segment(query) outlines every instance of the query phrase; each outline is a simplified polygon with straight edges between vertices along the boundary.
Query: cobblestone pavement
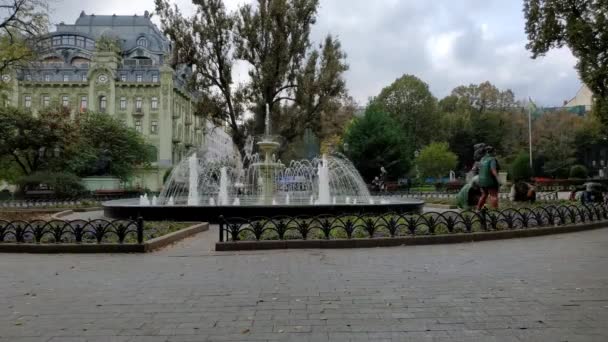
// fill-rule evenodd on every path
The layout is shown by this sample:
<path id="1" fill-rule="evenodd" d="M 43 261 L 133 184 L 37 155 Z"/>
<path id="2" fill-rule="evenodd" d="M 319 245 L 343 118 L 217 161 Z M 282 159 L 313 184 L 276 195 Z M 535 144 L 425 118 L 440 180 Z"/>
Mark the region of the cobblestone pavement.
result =
<path id="1" fill-rule="evenodd" d="M 466 244 L 350 250 L 312 250 L 233 253 L 214 253 L 201 242 L 213 240 L 205 235 L 217 233 L 209 231 L 165 250 L 150 255 L 0 255 L 0 342 L 46 341 L 51 342 L 100 341 L 128 342 L 187 341 L 542 341 L 608 341 L 608 228 L 594 231 L 545 237 Z"/>

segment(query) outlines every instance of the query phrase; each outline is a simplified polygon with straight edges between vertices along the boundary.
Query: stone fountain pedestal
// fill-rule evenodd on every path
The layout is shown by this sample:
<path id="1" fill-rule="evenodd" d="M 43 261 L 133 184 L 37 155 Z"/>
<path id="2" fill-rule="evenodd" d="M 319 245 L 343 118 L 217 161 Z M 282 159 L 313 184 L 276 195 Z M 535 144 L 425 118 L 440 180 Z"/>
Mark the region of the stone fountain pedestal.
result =
<path id="1" fill-rule="evenodd" d="M 278 142 L 272 141 L 268 137 L 257 143 L 257 144 L 264 157 L 264 161 L 253 165 L 259 168 L 262 177 L 262 193 L 260 197 L 260 203 L 267 205 L 273 205 L 273 196 L 276 190 L 274 177 L 277 170 L 283 169 L 285 167 L 282 163 L 276 162 L 273 158 L 273 154 L 280 146 Z"/>

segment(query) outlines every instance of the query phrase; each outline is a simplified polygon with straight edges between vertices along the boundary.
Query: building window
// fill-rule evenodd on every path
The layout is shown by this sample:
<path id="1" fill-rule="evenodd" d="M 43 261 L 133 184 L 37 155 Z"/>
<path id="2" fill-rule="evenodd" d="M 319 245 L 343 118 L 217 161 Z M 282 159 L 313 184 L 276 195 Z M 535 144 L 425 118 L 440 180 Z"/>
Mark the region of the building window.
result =
<path id="1" fill-rule="evenodd" d="M 121 82 L 126 82 L 127 80 L 127 76 L 123 74 L 122 76 L 121 74 Z"/>
<path id="2" fill-rule="evenodd" d="M 31 75 L 30 74 L 26 74 L 25 77 L 25 81 L 31 81 Z"/>
<path id="3" fill-rule="evenodd" d="M 87 98 L 86 96 L 82 96 L 81 98 L 80 105 L 80 112 L 86 112 L 88 104 Z"/>
<path id="4" fill-rule="evenodd" d="M 69 80 L 69 75 L 63 75 L 63 82 L 68 82 Z"/>
<path id="5" fill-rule="evenodd" d="M 25 96 L 24 99 L 24 107 L 27 108 L 31 108 L 31 96 Z"/>
<path id="6" fill-rule="evenodd" d="M 158 83 L 158 75 L 152 75 L 152 82 L 154 83 Z"/>
<path id="7" fill-rule="evenodd" d="M 101 112 L 105 112 L 107 107 L 107 100 L 106 96 L 100 96 L 99 101 L 99 109 Z"/>
<path id="8" fill-rule="evenodd" d="M 62 97 L 62 106 L 64 107 L 68 107 L 69 105 L 69 97 L 65 95 L 63 96 Z"/>
<path id="9" fill-rule="evenodd" d="M 157 110 L 158 108 L 158 98 L 156 97 L 152 97 L 151 102 L 151 109 L 153 110 Z"/>
<path id="10" fill-rule="evenodd" d="M 158 121 L 156 120 L 152 120 L 150 130 L 151 134 L 155 135 L 158 134 Z"/>
<path id="11" fill-rule="evenodd" d="M 85 41 L 84 37 L 76 37 L 76 46 L 85 48 Z"/>
<path id="12" fill-rule="evenodd" d="M 121 97 L 120 100 L 120 109 L 122 110 L 126 110 L 127 105 L 127 101 L 126 97 Z"/>
<path id="13" fill-rule="evenodd" d="M 47 108 L 50 104 L 50 97 L 48 95 L 44 95 L 42 98 L 42 103 L 43 107 Z"/>
<path id="14" fill-rule="evenodd" d="M 53 37 L 52 41 L 52 45 L 54 46 L 61 45 L 61 37 Z"/>
<path id="15" fill-rule="evenodd" d="M 140 74 L 139 73 L 136 77 L 136 81 L 139 83 L 141 83 L 143 79 L 142 75 Z"/>
<path id="16" fill-rule="evenodd" d="M 44 81 L 46 82 L 50 82 L 51 79 L 49 74 L 45 74 L 47 75 L 44 75 Z"/>
<path id="17" fill-rule="evenodd" d="M 148 42 L 146 38 L 142 37 L 137 40 L 137 45 L 139 46 L 146 47 L 148 46 Z"/>
<path id="18" fill-rule="evenodd" d="M 142 104 L 143 102 L 141 97 L 137 97 L 136 100 L 136 112 L 141 113 L 142 111 Z"/>
<path id="19" fill-rule="evenodd" d="M 142 132 L 142 120 L 140 119 L 136 119 L 135 122 L 135 130 L 140 133 Z"/>
<path id="20" fill-rule="evenodd" d="M 88 81 L 88 77 L 85 73 L 83 76 L 82 74 L 82 80 L 83 82 L 87 82 Z"/>

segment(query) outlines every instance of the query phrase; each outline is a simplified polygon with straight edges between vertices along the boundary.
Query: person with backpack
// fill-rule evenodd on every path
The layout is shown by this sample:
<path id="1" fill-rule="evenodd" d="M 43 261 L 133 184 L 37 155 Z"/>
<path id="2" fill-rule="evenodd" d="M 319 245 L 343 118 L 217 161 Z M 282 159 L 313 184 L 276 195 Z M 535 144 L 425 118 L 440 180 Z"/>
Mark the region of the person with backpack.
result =
<path id="1" fill-rule="evenodd" d="M 488 199 L 492 208 L 497 209 L 498 207 L 498 193 L 500 185 L 498 178 L 499 166 L 494 154 L 494 148 L 491 146 L 486 146 L 485 151 L 485 155 L 479 163 L 479 185 L 481 189 L 481 195 L 476 209 L 480 210 L 484 207 Z"/>

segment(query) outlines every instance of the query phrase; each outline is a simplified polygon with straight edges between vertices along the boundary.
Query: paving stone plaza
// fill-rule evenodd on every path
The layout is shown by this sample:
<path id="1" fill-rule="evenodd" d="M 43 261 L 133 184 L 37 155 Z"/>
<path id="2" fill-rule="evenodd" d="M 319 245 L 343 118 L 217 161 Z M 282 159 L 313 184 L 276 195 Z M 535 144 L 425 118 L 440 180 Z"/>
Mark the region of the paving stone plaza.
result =
<path id="1" fill-rule="evenodd" d="M 0 261 L 0 342 L 146 341 L 577 341 L 608 341 L 608 228 L 586 232 L 542 237 L 467 244 L 348 250 L 312 250 L 233 253 L 212 252 L 212 242 L 217 232 L 212 230 L 156 253 L 144 255 L 45 255 L 3 254 Z"/>

